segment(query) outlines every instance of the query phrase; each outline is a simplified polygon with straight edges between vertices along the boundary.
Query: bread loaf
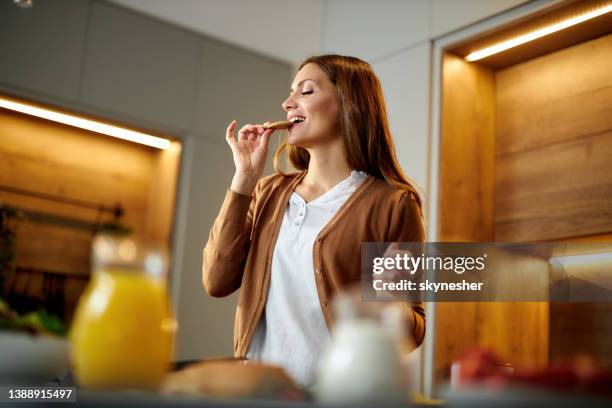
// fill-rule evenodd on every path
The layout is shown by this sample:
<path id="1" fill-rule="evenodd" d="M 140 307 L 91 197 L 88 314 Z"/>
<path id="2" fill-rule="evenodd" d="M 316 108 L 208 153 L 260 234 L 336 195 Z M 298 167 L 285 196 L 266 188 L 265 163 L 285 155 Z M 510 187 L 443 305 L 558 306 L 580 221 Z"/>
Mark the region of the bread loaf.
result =
<path id="1" fill-rule="evenodd" d="M 199 362 L 191 365 L 180 371 L 168 374 L 165 378 L 162 387 L 162 393 L 169 394 L 188 394 L 222 398 L 271 398 L 289 400 L 302 400 L 305 395 L 302 391 L 285 372 L 281 367 L 245 360 L 231 359 L 218 359 Z"/>

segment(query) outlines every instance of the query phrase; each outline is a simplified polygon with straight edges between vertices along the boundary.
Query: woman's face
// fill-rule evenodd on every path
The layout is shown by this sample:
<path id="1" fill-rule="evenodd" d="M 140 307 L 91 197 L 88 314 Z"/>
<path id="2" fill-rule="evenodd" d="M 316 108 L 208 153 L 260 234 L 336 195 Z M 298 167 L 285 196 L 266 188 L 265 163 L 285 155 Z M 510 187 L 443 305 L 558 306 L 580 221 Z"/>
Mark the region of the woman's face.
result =
<path id="1" fill-rule="evenodd" d="M 316 64 L 310 63 L 299 69 L 293 82 L 289 97 L 283 102 L 282 107 L 287 113 L 287 121 L 297 117 L 305 119 L 301 122 L 295 123 L 288 129 L 288 144 L 306 148 L 326 143 L 340 136 L 339 105 L 335 86 L 331 83 L 324 72 Z"/>

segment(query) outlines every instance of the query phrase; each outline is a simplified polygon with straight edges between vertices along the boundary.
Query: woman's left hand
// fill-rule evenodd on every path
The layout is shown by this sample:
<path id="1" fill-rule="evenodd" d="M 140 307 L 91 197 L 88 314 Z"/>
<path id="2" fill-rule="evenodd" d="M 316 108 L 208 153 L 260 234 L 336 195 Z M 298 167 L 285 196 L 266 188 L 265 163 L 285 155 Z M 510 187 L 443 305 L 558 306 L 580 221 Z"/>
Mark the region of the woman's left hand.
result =
<path id="1" fill-rule="evenodd" d="M 398 282 L 405 276 L 407 271 L 395 268 L 385 269 L 381 274 L 373 274 L 373 277 L 386 283 Z M 400 250 L 398 242 L 393 242 L 388 246 L 383 255 L 383 257 L 388 258 L 394 258 L 398 255 L 403 258 L 405 254 L 410 257 L 412 256 L 412 252 L 405 250 Z"/>

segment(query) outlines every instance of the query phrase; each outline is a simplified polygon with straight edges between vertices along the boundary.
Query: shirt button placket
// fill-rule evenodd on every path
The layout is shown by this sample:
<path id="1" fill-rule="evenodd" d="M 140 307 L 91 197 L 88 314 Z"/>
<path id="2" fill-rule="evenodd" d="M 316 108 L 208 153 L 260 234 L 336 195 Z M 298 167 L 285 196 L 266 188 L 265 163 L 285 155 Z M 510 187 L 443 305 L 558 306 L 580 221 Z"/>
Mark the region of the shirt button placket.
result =
<path id="1" fill-rule="evenodd" d="M 318 235 L 315 240 L 315 244 L 314 249 L 315 255 L 319 260 L 319 266 L 320 264 L 320 243 L 321 239 Z M 320 266 L 318 267 L 316 267 L 315 270 L 316 274 L 319 275 L 321 274 L 321 270 Z"/>

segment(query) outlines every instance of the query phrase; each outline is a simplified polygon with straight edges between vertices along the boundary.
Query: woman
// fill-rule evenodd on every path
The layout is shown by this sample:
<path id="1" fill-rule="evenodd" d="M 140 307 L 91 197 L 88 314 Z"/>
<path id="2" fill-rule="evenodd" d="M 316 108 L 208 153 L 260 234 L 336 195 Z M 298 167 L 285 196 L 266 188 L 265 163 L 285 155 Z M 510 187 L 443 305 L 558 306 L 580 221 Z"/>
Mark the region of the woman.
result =
<path id="1" fill-rule="evenodd" d="M 296 121 L 288 130 L 288 138 L 275 154 L 276 174 L 262 178 L 271 131 L 260 125 L 245 124 L 234 139 L 235 120 L 227 128 L 226 139 L 232 151 L 236 172 L 204 249 L 203 284 L 210 295 L 219 297 L 226 296 L 240 288 L 235 324 L 234 343 L 235 356 L 281 365 L 302 385 L 311 385 L 318 357 L 328 339 L 333 318 L 330 312 L 330 301 L 337 292 L 361 280 L 360 252 L 361 242 L 415 242 L 424 240 L 420 198 L 399 167 L 389 129 L 381 86 L 369 64 L 356 58 L 336 55 L 310 57 L 300 65 L 288 98 L 281 104 L 289 120 Z M 408 304 L 408 316 L 417 347 L 424 337 L 426 323 L 421 303 Z M 287 175 L 279 170 L 278 159 L 286 149 L 290 163 L 300 172 Z"/>

